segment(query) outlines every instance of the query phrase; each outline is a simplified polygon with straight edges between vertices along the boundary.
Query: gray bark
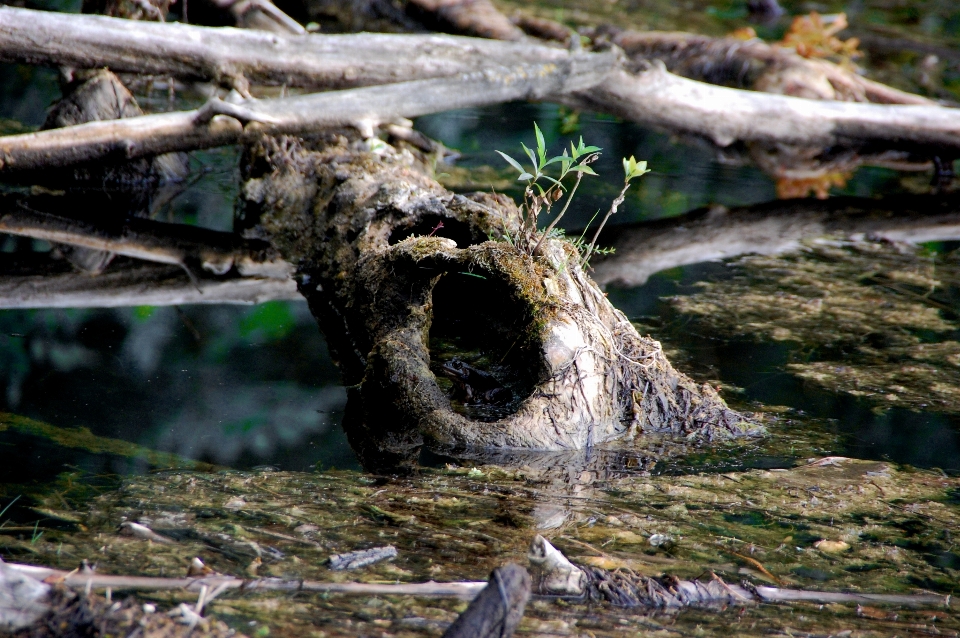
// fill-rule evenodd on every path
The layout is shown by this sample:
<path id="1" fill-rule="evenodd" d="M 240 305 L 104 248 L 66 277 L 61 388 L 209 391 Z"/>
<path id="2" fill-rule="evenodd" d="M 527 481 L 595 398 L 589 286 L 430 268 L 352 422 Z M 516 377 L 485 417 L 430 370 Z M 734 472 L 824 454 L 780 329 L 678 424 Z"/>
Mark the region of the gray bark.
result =
<path id="1" fill-rule="evenodd" d="M 878 144 L 891 148 L 960 149 L 960 115 L 957 110 L 934 105 L 887 105 L 807 99 L 720 87 L 674 76 L 658 65 L 636 72 L 620 70 L 604 75 L 611 60 L 590 62 L 600 54 L 576 54 L 544 45 L 443 36 L 396 35 L 288 36 L 259 32 L 125 21 L 93 16 L 70 16 L 3 7 L 0 11 L 0 60 L 92 67 L 106 65 L 116 70 L 213 80 L 245 86 L 248 81 L 314 88 L 338 88 L 438 78 L 435 84 L 419 85 L 416 104 L 393 102 L 381 109 L 368 106 L 359 117 L 413 116 L 445 109 L 517 99 L 546 99 L 613 114 L 647 125 L 704 136 L 721 146 L 742 142 L 815 146 Z M 561 83 L 532 90 L 492 90 L 480 80 L 463 80 L 463 74 L 481 67 L 500 69 L 527 64 L 544 72 L 554 65 L 592 68 L 592 81 Z M 189 115 L 170 114 L 154 134 L 185 138 L 178 148 L 234 143 L 241 137 L 238 123 L 222 124 L 200 135 Z M 472 82 L 490 94 L 483 100 L 467 101 Z M 310 118 L 298 120 L 297 129 L 274 126 L 276 132 L 303 132 Z M 446 103 L 445 83 L 463 99 Z M 312 126 L 329 126 L 336 118 L 313 118 Z M 309 103 L 291 102 L 291 108 L 306 109 Z M 338 122 L 358 116 L 345 112 Z M 290 118 L 289 110 L 275 115 Z M 379 94 L 361 94 L 372 99 Z"/>
<path id="2" fill-rule="evenodd" d="M 519 100 L 536 100 L 589 87 L 602 78 L 613 66 L 613 56 L 582 55 L 553 63 L 496 67 L 447 79 L 427 80 L 269 100 L 246 100 L 237 105 L 213 100 L 201 109 L 82 124 L 67 128 L 20 135 L 0 137 L 0 171 L 39 169 L 107 158 L 128 160 L 157 154 L 249 142 L 264 134 L 303 134 L 337 126 L 350 125 L 372 132 L 373 127 L 383 122 L 447 110 Z"/>

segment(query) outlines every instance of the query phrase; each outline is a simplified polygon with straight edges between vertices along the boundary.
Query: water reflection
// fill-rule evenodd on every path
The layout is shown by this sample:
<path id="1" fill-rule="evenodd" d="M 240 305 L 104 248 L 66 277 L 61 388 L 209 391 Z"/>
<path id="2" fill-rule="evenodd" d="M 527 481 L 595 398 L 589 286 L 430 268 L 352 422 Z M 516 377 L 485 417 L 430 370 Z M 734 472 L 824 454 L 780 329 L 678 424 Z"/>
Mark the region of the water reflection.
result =
<path id="1" fill-rule="evenodd" d="M 87 427 L 95 435 L 133 441 L 154 449 L 237 468 L 268 464 L 305 471 L 316 464 L 356 467 L 355 461 L 339 430 L 339 420 L 347 396 L 306 303 L 274 302 L 253 308 L 232 306 L 82 310 L 0 311 L 0 382 L 3 386 L 0 411 L 13 412 L 64 427 Z"/>

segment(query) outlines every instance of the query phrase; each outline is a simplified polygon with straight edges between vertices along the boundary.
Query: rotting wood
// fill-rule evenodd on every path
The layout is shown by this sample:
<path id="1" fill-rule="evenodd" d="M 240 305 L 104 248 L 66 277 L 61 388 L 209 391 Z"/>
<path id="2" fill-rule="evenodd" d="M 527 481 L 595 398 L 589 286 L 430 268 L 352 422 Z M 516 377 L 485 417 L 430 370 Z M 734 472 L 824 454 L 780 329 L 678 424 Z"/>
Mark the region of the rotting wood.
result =
<path id="1" fill-rule="evenodd" d="M 508 198 L 479 194 L 469 198 L 447 192 L 429 177 L 429 169 L 409 151 L 399 152 L 387 146 L 372 154 L 363 141 L 345 131 L 305 142 L 289 138 L 266 138 L 249 149 L 243 191 L 245 221 L 296 267 L 298 284 L 327 338 L 350 393 L 343 426 L 352 445 L 368 468 L 410 463 L 424 443 L 447 448 L 560 450 L 589 447 L 611 439 L 656 431 L 707 439 L 759 432 L 758 427 L 725 405 L 712 387 L 700 386 L 671 367 L 657 341 L 640 336 L 623 314 L 616 310 L 582 270 L 575 249 L 564 241 L 546 239 L 536 259 L 521 253 L 503 238 L 517 231 L 518 210 Z M 442 363 L 459 353 L 494 376 L 511 399 L 501 405 L 459 404 L 438 383 Z"/>
<path id="2" fill-rule="evenodd" d="M 67 16 L 3 7 L 0 11 L 0 59 L 32 63 L 65 64 L 81 67 L 108 65 L 113 69 L 237 83 L 257 82 L 314 87 L 344 87 L 440 77 L 454 78 L 468 69 L 520 63 L 560 65 L 575 58 L 587 66 L 596 54 L 576 53 L 545 45 L 441 36 L 394 35 L 286 36 L 245 31 L 125 21 L 91 16 Z M 954 109 L 933 105 L 894 105 L 814 100 L 716 86 L 672 75 L 657 60 L 629 69 L 621 69 L 578 86 L 570 84 L 533 94 L 491 95 L 485 104 L 512 99 L 547 99 L 573 106 L 617 115 L 642 124 L 703 136 L 722 147 L 737 141 L 821 147 L 875 143 L 883 147 L 914 149 L 960 149 L 960 118 Z M 208 144 L 234 143 L 237 138 L 234 132 Z M 394 115 L 409 117 L 429 111 L 411 109 Z M 424 85 L 421 90 L 443 90 L 438 85 Z M 469 87 L 458 86 L 458 91 L 470 93 Z M 180 122 L 182 133 L 190 123 Z"/>
<path id="3" fill-rule="evenodd" d="M 519 565 L 511 563 L 495 569 L 489 579 L 487 586 L 479 592 L 470 604 L 444 633 L 442 638 L 510 638 L 519 624 L 531 594 L 531 579 L 526 570 Z"/>
<path id="4" fill-rule="evenodd" d="M 373 127 L 385 122 L 448 110 L 525 99 L 537 100 L 556 94 L 587 87 L 598 81 L 613 64 L 612 56 L 579 56 L 557 63 L 490 68 L 448 79 L 427 80 L 269 100 L 247 100 L 237 104 L 213 100 L 200 109 L 83 124 L 67 128 L 20 135 L 0 137 L 0 171 L 33 170 L 101 159 L 127 160 L 175 151 L 189 150 L 251 141 L 263 134 L 302 134 L 343 125 L 352 125 L 365 130 L 370 137 Z"/>

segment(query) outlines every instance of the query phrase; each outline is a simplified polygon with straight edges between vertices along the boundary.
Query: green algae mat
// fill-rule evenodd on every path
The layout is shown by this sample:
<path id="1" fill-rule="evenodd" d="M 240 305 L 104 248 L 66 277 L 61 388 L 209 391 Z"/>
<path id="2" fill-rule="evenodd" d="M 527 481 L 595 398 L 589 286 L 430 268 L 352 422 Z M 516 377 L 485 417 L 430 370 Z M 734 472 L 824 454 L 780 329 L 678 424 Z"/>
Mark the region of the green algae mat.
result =
<path id="1" fill-rule="evenodd" d="M 956 593 L 960 586 L 960 479 L 875 461 L 820 456 L 793 468 L 675 476 L 605 475 L 590 464 L 503 469 L 495 466 L 431 468 L 409 477 L 377 477 L 354 472 L 198 472 L 174 470 L 123 479 L 118 487 L 71 507 L 70 484 L 38 501 L 47 517 L 34 532 L 0 531 L 0 550 L 6 560 L 72 569 L 85 560 L 100 573 L 183 577 L 193 556 L 222 574 L 319 580 L 391 583 L 485 579 L 493 568 L 511 560 L 526 565 L 526 550 L 535 533 L 542 533 L 575 562 L 647 575 L 668 574 L 691 579 L 710 571 L 727 580 L 800 589 L 870 593 Z M 758 605 L 667 613 L 536 599 L 529 606 L 518 635 L 620 636 L 625 635 L 958 635 L 960 617 L 955 608 L 915 609 L 802 604 Z M 328 594 L 232 592 L 210 604 L 209 614 L 244 633 L 261 636 L 438 636 L 465 606 L 465 601 Z M 396 558 L 353 571 L 332 571 L 327 562 L 329 555 L 384 545 L 397 547 Z M 157 542 L 119 533 L 126 520 L 145 524 L 174 542 Z M 162 608 L 196 598 L 194 593 L 147 593 L 139 597 Z"/>

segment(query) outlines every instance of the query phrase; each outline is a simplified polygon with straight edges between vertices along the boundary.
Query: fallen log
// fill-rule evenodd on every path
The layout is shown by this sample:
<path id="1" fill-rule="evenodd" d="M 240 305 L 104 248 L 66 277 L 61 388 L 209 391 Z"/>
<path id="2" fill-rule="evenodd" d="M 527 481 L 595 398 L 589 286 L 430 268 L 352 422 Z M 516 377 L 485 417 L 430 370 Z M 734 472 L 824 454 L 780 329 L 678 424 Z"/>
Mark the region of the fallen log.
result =
<path id="1" fill-rule="evenodd" d="M 305 134 L 331 127 L 350 125 L 363 129 L 370 137 L 374 126 L 397 119 L 454 109 L 528 99 L 543 99 L 548 96 L 590 86 L 598 81 L 612 66 L 612 56 L 578 56 L 556 63 L 491 68 L 447 79 L 415 81 L 382 86 L 267 100 L 245 100 L 237 104 L 213 100 L 200 109 L 81 124 L 65 128 L 26 134 L 0 137 L 0 171 L 27 170 L 64 166 L 103 159 L 115 161 L 128 160 L 166 153 L 248 142 L 264 134 Z"/>
<path id="2" fill-rule="evenodd" d="M 558 84 L 550 90 L 491 93 L 483 105 L 514 99 L 542 99 L 616 115 L 644 124 L 705 137 L 722 147 L 741 142 L 822 147 L 841 145 L 858 147 L 866 145 L 933 152 L 960 148 L 960 118 L 954 109 L 928 104 L 894 105 L 815 100 L 715 86 L 675 76 L 656 63 L 622 67 L 603 76 L 611 60 L 591 62 L 599 54 L 577 53 L 545 45 L 441 36 L 392 35 L 288 36 L 239 30 L 133 22 L 93 16 L 69 16 L 2 7 L 0 11 L 0 60 L 90 67 L 106 65 L 116 71 L 129 71 L 226 82 L 240 87 L 259 82 L 316 88 L 338 88 L 433 78 L 452 78 L 476 68 L 579 64 L 593 68 L 593 82 Z M 444 103 L 443 84 L 449 83 L 454 93 L 471 93 L 469 85 L 453 78 L 417 88 L 425 98 L 436 100 L 436 106 L 429 110 L 409 104 L 393 114 L 405 117 L 456 107 Z M 208 136 L 207 145 L 233 143 L 238 138 L 236 132 Z M 180 121 L 177 136 L 192 130 L 188 121 Z M 296 102 L 291 108 L 307 109 L 309 104 Z M 198 142 L 183 140 L 182 149 Z"/>
<path id="3" fill-rule="evenodd" d="M 580 268 L 578 251 L 564 241 L 547 238 L 536 258 L 521 252 L 505 239 L 518 231 L 518 210 L 508 198 L 479 194 L 469 198 L 447 192 L 428 176 L 430 172 L 412 154 L 387 147 L 375 155 L 344 132 L 308 141 L 266 138 L 249 149 L 245 171 L 243 217 L 297 269 L 296 279 L 324 333 L 351 394 L 343 424 L 352 445 L 367 467 L 406 464 L 425 442 L 447 448 L 576 449 L 643 432 L 664 431 L 708 439 L 758 432 L 757 426 L 727 407 L 711 387 L 698 385 L 671 367 L 657 341 L 639 336 L 628 320 L 614 308 Z M 455 359 L 494 379 L 501 398 L 485 402 L 457 399 L 457 386 L 443 385 Z"/>

